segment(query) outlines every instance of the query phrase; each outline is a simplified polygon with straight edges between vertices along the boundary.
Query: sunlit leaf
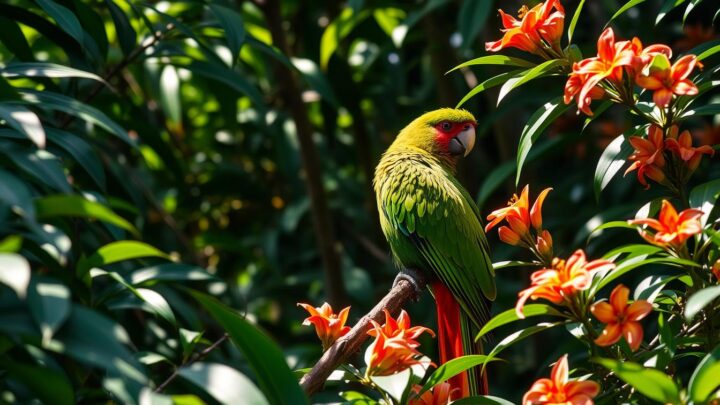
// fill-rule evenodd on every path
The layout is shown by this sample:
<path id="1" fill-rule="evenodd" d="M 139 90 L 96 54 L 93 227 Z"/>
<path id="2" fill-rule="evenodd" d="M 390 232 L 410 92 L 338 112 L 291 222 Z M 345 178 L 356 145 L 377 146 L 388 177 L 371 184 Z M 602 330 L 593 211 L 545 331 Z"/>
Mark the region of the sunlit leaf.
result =
<path id="1" fill-rule="evenodd" d="M 18 297 L 23 298 L 26 296 L 30 280 L 30 266 L 27 260 L 23 257 L 14 253 L 0 253 L 0 283 L 4 284 L 14 290 Z"/>
<path id="2" fill-rule="evenodd" d="M 230 336 L 232 340 L 244 354 L 255 374 L 260 388 L 270 403 L 275 404 L 299 405 L 309 403 L 293 374 L 288 367 L 280 349 L 271 339 L 236 313 L 214 298 L 198 292 L 192 292 L 193 295 Z"/>
<path id="3" fill-rule="evenodd" d="M 495 329 L 499 327 L 515 321 L 520 320 L 516 312 L 514 307 L 496 315 L 484 325 L 476 337 L 476 340 Z M 525 305 L 522 312 L 525 318 L 533 317 L 542 315 L 561 316 L 565 316 L 559 311 L 550 305 L 544 304 L 528 304 L 530 305 Z"/>
<path id="4" fill-rule="evenodd" d="M 6 104 L 0 104 L 0 119 L 3 119 L 11 127 L 24 134 L 40 148 L 44 148 L 46 143 L 46 135 L 44 129 L 40 120 L 36 114 L 23 106 L 17 105 Z"/>
<path id="5" fill-rule="evenodd" d="M 446 74 L 465 67 L 479 65 L 501 65 L 532 68 L 538 64 L 518 58 L 501 55 L 490 55 L 481 57 L 480 57 L 467 61 L 455 67 L 447 72 Z"/>
<path id="6" fill-rule="evenodd" d="M 697 186 L 691 190 L 689 197 L 690 206 L 702 210 L 703 214 L 701 218 L 701 223 L 704 227 L 713 209 L 714 209 L 720 195 L 720 179 L 716 179 Z"/>
<path id="7" fill-rule="evenodd" d="M 485 364 L 488 362 L 494 360 L 484 355 L 468 355 L 456 358 L 455 358 L 439 366 L 431 375 L 418 393 L 418 396 L 431 389 L 438 384 L 443 382 L 473 367 Z"/>
<path id="8" fill-rule="evenodd" d="M 126 56 L 130 55 L 137 43 L 137 35 L 128 18 L 121 8 L 116 4 L 114 0 L 105 0 L 114 24 L 118 40 L 123 53 Z"/>
<path id="9" fill-rule="evenodd" d="M 150 257 L 168 259 L 166 254 L 154 247 L 142 242 L 125 240 L 127 241 L 118 241 L 107 244 L 88 257 L 82 257 L 77 264 L 77 271 L 78 275 L 85 275 L 92 267 L 99 267 L 127 260 Z"/>
<path id="10" fill-rule="evenodd" d="M 606 24 L 605 27 L 609 26 L 611 22 L 621 15 L 625 13 L 628 10 L 646 1 L 647 0 L 631 0 L 627 2 L 621 7 L 621 8 L 617 10 Z"/>
<path id="11" fill-rule="evenodd" d="M 51 63 L 36 62 L 32 63 L 14 63 L 6 66 L 0 70 L 3 76 L 8 78 L 23 77 L 38 77 L 61 78 L 85 78 L 97 81 L 107 85 L 107 83 L 100 77 L 93 73 L 77 69 L 62 65 Z"/>
<path id="12" fill-rule="evenodd" d="M 580 0 L 570 23 L 568 27 L 568 43 L 572 44 L 572 38 L 578 21 L 584 5 L 585 4 L 585 0 Z"/>
<path id="13" fill-rule="evenodd" d="M 114 213 L 112 210 L 99 203 L 88 200 L 78 195 L 51 195 L 35 200 L 35 209 L 39 218 L 50 218 L 68 216 L 82 217 L 92 219 L 100 220 L 119 227 L 139 236 L 138 232 L 133 225 L 123 218 Z"/>
<path id="14" fill-rule="evenodd" d="M 599 200 L 600 194 L 625 164 L 628 158 L 634 149 L 627 139 L 629 135 L 637 133 L 639 129 L 634 129 L 617 137 L 606 147 L 598 161 L 594 177 L 594 188 L 596 200 Z"/>
<path id="15" fill-rule="evenodd" d="M 236 404 L 241 403 L 249 405 L 268 405 L 268 401 L 250 379 L 233 368 L 223 364 L 211 363 L 193 363 L 192 365 L 180 368 L 179 375 L 206 391 L 210 395 L 221 404 Z"/>
<path id="16" fill-rule="evenodd" d="M 663 372 L 650 368 L 646 368 L 639 364 L 628 361 L 621 361 L 610 359 L 599 358 L 594 360 L 597 363 L 610 370 L 619 378 L 634 387 L 638 392 L 651 399 L 663 403 L 680 403 L 679 388 L 671 378 Z"/>
<path id="17" fill-rule="evenodd" d="M 456 108 L 460 108 L 463 104 L 473 97 L 490 88 L 496 87 L 501 84 L 514 77 L 516 77 L 525 71 L 519 70 L 503 73 L 486 80 L 476 86 L 472 89 L 460 100 L 456 106 Z"/>
<path id="18" fill-rule="evenodd" d="M 705 402 L 708 398 L 720 385 L 720 380 L 718 377 L 720 374 L 720 346 L 717 346 L 703 358 L 694 371 L 690 379 L 688 387 L 688 392 L 690 397 L 694 403 L 700 404 Z"/>
<path id="19" fill-rule="evenodd" d="M 543 105 L 530 117 L 522 131 L 517 152 L 517 169 L 515 183 L 517 187 L 519 183 L 525 161 L 533 145 L 542 132 L 557 118 L 569 109 L 569 105 L 564 104 L 562 95 Z"/>
<path id="20" fill-rule="evenodd" d="M 713 302 L 716 298 L 720 297 L 720 286 L 711 286 L 698 291 L 693 294 L 688 298 L 684 313 L 686 321 L 690 321 L 707 306 Z M 713 311 L 713 308 L 709 309 Z"/>
<path id="21" fill-rule="evenodd" d="M 370 15 L 369 10 L 365 10 L 355 13 L 352 8 L 347 8 L 342 11 L 340 15 L 328 25 L 322 35 L 320 42 L 320 65 L 323 70 L 326 70 L 330 59 L 337 49 L 341 41 L 348 35 L 349 35 L 356 26 Z"/>
<path id="22" fill-rule="evenodd" d="M 34 276 L 31 282 L 27 298 L 31 314 L 41 330 L 43 341 L 47 343 L 53 335 L 69 316 L 71 307 L 71 294 L 69 288 L 64 284 L 53 278 L 45 276 Z"/>
<path id="23" fill-rule="evenodd" d="M 233 56 L 233 65 L 238 58 L 240 51 L 240 49 L 244 42 L 246 37 L 246 34 L 242 17 L 235 10 L 216 4 L 209 4 L 208 6 L 218 20 L 225 32 L 225 39 Z"/>

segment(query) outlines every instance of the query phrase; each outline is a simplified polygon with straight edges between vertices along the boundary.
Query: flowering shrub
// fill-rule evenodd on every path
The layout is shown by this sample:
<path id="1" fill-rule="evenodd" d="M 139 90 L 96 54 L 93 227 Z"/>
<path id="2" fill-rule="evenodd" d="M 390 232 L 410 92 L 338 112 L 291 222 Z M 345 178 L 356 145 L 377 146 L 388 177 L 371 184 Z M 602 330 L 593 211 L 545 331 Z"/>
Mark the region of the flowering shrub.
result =
<path id="1" fill-rule="evenodd" d="M 385 401 L 418 404 L 446 404 L 458 398 L 444 382 L 468 368 L 496 359 L 505 348 L 542 331 L 563 326 L 582 344 L 582 349 L 561 356 L 552 367 L 551 378 L 538 379 L 522 397 L 525 404 L 617 402 L 707 403 L 720 401 L 720 332 L 717 311 L 720 306 L 720 239 L 716 230 L 718 213 L 715 208 L 720 190 L 720 179 L 695 185 L 693 175 L 714 155 L 718 145 L 695 145 L 691 129 L 697 116 L 720 114 L 720 104 L 706 104 L 703 96 L 718 82 L 711 79 L 719 67 L 707 62 L 720 51 L 718 42 L 706 44 L 677 57 L 666 43 L 645 46 L 639 38 L 623 39 L 624 35 L 606 27 L 599 35 L 593 57 L 584 57 L 571 38 L 585 2 L 581 1 L 568 28 L 569 44 L 562 45 L 566 12 L 560 0 L 547 0 L 531 8 L 521 7 L 517 18 L 501 10 L 502 38 L 486 44 L 486 50 L 495 54 L 467 61 L 456 68 L 480 65 L 500 65 L 521 68 L 489 79 L 470 91 L 458 105 L 494 86 L 501 86 L 498 102 L 522 85 L 538 78 L 563 77 L 566 84 L 530 118 L 521 136 L 517 154 L 517 186 L 531 147 L 549 125 L 572 107 L 586 117 L 585 126 L 617 104 L 634 126 L 611 141 L 598 163 L 593 185 L 598 196 L 624 166 L 626 175 L 635 172 L 639 186 L 661 196 L 637 207 L 635 218 L 626 217 L 599 224 L 591 234 L 615 228 L 614 232 L 638 232 L 633 244 L 616 245 L 602 256 L 578 245 L 566 260 L 554 253 L 552 230 L 543 221 L 542 208 L 552 188 L 542 190 L 531 205 L 529 185 L 487 216 L 486 233 L 497 228 L 500 241 L 529 252 L 532 261 L 496 264 L 496 268 L 524 266 L 533 270 L 527 287 L 519 291 L 515 307 L 501 311 L 480 330 L 477 340 L 500 327 L 531 317 L 549 316 L 552 320 L 517 330 L 486 349 L 487 356 L 466 356 L 449 362 L 428 375 L 421 369 L 431 363 L 421 357 L 416 337 L 428 328 L 411 327 L 405 312 L 396 321 L 387 313 L 384 327 L 375 323 L 370 333 L 375 339 L 366 350 L 366 372 L 350 369 L 354 379 L 380 392 Z M 406 374 L 394 395 L 373 377 Z M 628 272 L 644 272 L 645 279 L 633 289 L 626 287 Z M 462 403 L 508 403 L 503 399 L 487 396 Z M 525 53 L 525 58 L 503 55 L 511 48 Z M 580 367 L 571 373 L 567 358 Z M 613 19 L 638 2 L 629 2 Z"/>

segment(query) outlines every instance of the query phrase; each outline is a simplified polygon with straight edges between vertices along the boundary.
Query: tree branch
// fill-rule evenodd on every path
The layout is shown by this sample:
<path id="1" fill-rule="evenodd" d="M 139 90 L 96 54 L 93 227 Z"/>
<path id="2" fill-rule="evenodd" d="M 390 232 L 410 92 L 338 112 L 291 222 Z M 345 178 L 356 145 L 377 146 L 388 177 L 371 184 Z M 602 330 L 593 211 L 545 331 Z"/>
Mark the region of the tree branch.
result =
<path id="1" fill-rule="evenodd" d="M 186 362 L 179 367 L 163 382 L 153 391 L 159 393 L 163 391 L 167 386 L 171 382 L 179 375 L 180 368 L 188 366 L 195 362 L 203 359 L 207 356 L 229 338 L 229 334 L 225 333 L 219 339 L 214 342 L 209 346 L 200 352 L 196 353 Z"/>
<path id="2" fill-rule="evenodd" d="M 367 331 L 371 328 L 370 319 L 382 323 L 384 319 L 384 308 L 395 316 L 407 301 L 418 297 L 425 285 L 425 280 L 422 275 L 414 271 L 406 271 L 398 276 L 392 288 L 374 308 L 357 322 L 355 326 L 344 336 L 337 340 L 322 356 L 311 370 L 301 379 L 300 384 L 307 395 L 311 396 L 322 389 L 326 380 L 337 367 L 346 362 L 348 358 L 358 351 L 368 337 Z"/>

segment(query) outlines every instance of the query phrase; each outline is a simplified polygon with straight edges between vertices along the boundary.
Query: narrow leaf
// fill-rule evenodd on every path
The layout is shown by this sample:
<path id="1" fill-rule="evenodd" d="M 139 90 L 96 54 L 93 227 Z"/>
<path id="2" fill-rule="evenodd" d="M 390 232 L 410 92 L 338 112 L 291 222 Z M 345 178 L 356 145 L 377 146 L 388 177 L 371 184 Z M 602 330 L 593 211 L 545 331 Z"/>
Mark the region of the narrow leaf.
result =
<path id="1" fill-rule="evenodd" d="M 534 143 L 540 135 L 552 122 L 569 109 L 569 105 L 564 104 L 562 95 L 545 104 L 536 111 L 530 118 L 523 129 L 520 139 L 517 154 L 517 169 L 515 183 L 518 186 L 524 163 Z"/>
<path id="2" fill-rule="evenodd" d="M 103 221 L 119 227 L 128 231 L 138 236 L 139 234 L 135 227 L 126 220 L 116 214 L 109 208 L 99 203 L 88 200 L 78 195 L 51 195 L 35 200 L 35 206 L 38 217 L 43 218 L 50 218 L 66 216 L 71 216 L 88 218 Z"/>
<path id="3" fill-rule="evenodd" d="M 505 311 L 495 316 L 485 324 L 475 338 L 476 340 L 495 329 L 499 327 L 515 321 L 520 320 L 514 308 Z M 546 304 L 531 304 L 524 306 L 523 311 L 525 318 L 533 317 L 542 315 L 563 316 L 563 314 L 553 307 Z"/>
<path id="4" fill-rule="evenodd" d="M 698 404 L 705 403 L 710 395 L 720 386 L 720 360 L 720 345 L 706 355 L 698 365 L 692 375 L 689 382 L 688 389 L 690 397 L 694 403 Z"/>
<path id="5" fill-rule="evenodd" d="M 492 361 L 488 356 L 482 355 L 468 355 L 456 358 L 455 358 L 443 364 L 432 373 L 422 388 L 417 394 L 418 396 L 431 389 L 438 384 L 451 378 L 473 367 L 486 364 L 488 361 Z"/>
<path id="6" fill-rule="evenodd" d="M 215 16 L 225 32 L 225 38 L 229 48 L 233 56 L 233 65 L 239 56 L 241 46 L 244 44 L 246 36 L 243 19 L 235 10 L 215 4 L 210 4 L 209 7 Z"/>
<path id="7" fill-rule="evenodd" d="M 478 65 L 502 65 L 531 68 L 538 64 L 519 58 L 506 56 L 504 55 L 490 55 L 488 56 L 479 57 L 463 63 L 446 72 L 446 74 L 462 68 L 464 67 Z"/>
<path id="8" fill-rule="evenodd" d="M 27 136 L 31 140 L 40 148 L 44 148 L 46 143 L 46 135 L 44 129 L 40 120 L 36 114 L 23 106 L 10 104 L 0 104 L 0 119 L 4 119 L 8 126 Z"/>

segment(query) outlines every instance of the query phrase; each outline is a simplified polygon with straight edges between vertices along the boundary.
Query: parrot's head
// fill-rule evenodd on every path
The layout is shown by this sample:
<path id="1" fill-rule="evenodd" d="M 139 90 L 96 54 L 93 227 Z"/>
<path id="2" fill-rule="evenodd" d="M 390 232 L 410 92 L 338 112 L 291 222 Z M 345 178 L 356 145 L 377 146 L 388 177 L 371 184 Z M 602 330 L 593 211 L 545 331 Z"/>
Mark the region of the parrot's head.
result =
<path id="1" fill-rule="evenodd" d="M 402 130 L 396 139 L 396 143 L 419 148 L 445 160 L 454 161 L 458 158 L 467 156 L 473 148 L 475 141 L 476 120 L 470 112 L 460 109 L 444 108 L 426 113 L 413 121 Z"/>

